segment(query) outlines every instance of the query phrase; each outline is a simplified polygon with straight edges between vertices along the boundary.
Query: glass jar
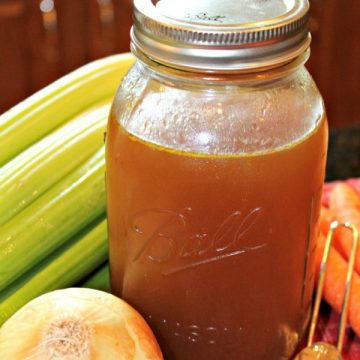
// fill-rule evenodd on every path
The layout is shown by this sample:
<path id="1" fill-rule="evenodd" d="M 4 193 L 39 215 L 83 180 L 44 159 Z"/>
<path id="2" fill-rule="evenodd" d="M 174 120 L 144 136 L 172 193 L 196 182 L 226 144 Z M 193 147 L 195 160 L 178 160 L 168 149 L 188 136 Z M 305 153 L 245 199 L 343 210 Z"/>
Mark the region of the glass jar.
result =
<path id="1" fill-rule="evenodd" d="M 175 360 L 287 359 L 291 357 L 308 323 L 314 279 L 314 253 L 327 146 L 327 125 L 323 101 L 304 64 L 308 57 L 309 37 L 306 26 L 307 2 L 283 0 L 224 2 L 219 10 L 217 1 L 188 2 L 135 0 L 135 24 L 132 31 L 132 48 L 138 60 L 124 79 L 115 97 L 109 121 L 106 144 L 108 213 L 112 291 L 135 307 L 147 320 L 157 337 L 166 359 Z M 254 4 L 263 5 L 261 15 Z"/>

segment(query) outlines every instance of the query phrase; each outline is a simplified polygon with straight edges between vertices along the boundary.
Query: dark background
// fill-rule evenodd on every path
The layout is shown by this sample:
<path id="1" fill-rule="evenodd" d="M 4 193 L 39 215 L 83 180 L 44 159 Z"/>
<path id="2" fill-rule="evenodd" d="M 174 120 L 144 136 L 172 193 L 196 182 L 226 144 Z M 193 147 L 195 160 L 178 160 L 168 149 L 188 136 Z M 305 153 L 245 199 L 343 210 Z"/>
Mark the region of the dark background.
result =
<path id="1" fill-rule="evenodd" d="M 131 24 L 132 0 L 0 0 L 0 113 L 4 111 L 60 76 L 90 61 L 108 55 L 129 50 L 129 31 Z M 311 0 L 311 30 L 313 35 L 312 54 L 307 66 L 315 79 L 325 100 L 330 127 L 337 128 L 360 122 L 360 0 Z"/>

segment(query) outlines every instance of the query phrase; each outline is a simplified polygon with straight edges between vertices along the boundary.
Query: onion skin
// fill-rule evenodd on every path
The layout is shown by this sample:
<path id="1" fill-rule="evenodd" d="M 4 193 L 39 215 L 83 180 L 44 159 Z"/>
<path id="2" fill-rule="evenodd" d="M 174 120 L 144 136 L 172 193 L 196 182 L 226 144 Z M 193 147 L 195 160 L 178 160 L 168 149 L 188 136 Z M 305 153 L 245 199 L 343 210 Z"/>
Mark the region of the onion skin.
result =
<path id="1" fill-rule="evenodd" d="M 31 301 L 6 321 L 0 330 L 0 359 L 9 360 L 111 360 L 163 360 L 161 351 L 151 330 L 139 313 L 122 300 L 110 294 L 97 290 L 82 288 L 70 288 L 56 291 L 45 294 Z"/>

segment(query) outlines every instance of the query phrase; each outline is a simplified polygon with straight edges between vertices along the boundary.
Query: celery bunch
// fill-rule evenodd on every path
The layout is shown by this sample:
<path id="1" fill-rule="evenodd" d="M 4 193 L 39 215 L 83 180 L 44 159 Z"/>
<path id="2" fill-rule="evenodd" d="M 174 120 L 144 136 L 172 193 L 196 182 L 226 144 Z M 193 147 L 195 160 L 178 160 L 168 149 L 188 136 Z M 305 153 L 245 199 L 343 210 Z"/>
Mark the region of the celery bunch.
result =
<path id="1" fill-rule="evenodd" d="M 0 184 L 0 325 L 20 307 L 33 298 L 51 290 L 76 285 L 82 282 L 107 260 L 107 241 L 105 205 L 105 166 L 103 136 L 112 98 L 122 77 L 133 63 L 134 59 L 129 53 L 103 59 L 87 65 L 64 77 L 13 108 L 0 117 Z M 103 286 L 108 286 L 106 268 L 101 277 Z"/>
<path id="2" fill-rule="evenodd" d="M 62 78 L 20 103 L 1 116 L 0 121 L 0 166 L 26 148 L 63 123 L 67 121 L 99 100 L 112 97 L 118 86 L 120 81 L 134 61 L 129 53 L 113 56 L 90 63 Z"/>
<path id="3" fill-rule="evenodd" d="M 0 209 L 0 226 L 6 222 L 40 196 L 53 185 L 82 163 L 101 146 L 103 141 L 102 136 L 105 130 L 106 122 L 111 102 L 108 100 L 93 107 L 63 126 L 59 130 L 40 140 L 3 166 L 0 177 L 0 201 L 2 205 Z"/>
<path id="4" fill-rule="evenodd" d="M 74 285 L 106 260 L 108 255 L 107 238 L 106 221 L 104 220 L 91 227 L 87 228 L 81 233 L 76 236 L 57 251 L 49 256 L 29 271 L 5 291 L 1 293 L 0 300 L 0 325 L 15 312 L 29 301 L 42 294 L 49 291 Z"/>
<path id="5" fill-rule="evenodd" d="M 98 217 L 105 213 L 105 191 L 104 187 L 105 161 L 102 147 L 90 160 L 63 179 L 42 196 L 0 228 L 1 239 L 0 244 L 0 262 L 1 266 L 0 277 L 0 291 L 24 273 L 34 265 L 34 259 L 41 261 L 54 250 Z"/>
<path id="6" fill-rule="evenodd" d="M 81 285 L 84 287 L 110 292 L 110 285 L 109 276 L 110 278 L 109 269 L 109 264 L 106 264 L 99 269 Z"/>

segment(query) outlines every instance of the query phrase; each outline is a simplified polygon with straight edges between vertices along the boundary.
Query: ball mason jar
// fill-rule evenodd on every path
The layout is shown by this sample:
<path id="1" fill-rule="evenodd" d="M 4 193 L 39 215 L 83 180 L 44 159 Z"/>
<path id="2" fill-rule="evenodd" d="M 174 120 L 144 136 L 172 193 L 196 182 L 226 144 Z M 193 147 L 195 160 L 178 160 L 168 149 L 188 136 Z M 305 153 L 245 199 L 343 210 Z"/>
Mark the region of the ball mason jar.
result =
<path id="1" fill-rule="evenodd" d="M 106 145 L 108 218 L 112 291 L 135 307 L 146 319 L 154 331 L 166 360 L 287 359 L 291 357 L 308 323 L 314 279 L 314 254 L 327 145 L 327 125 L 323 101 L 314 82 L 304 66 L 309 55 L 308 4 L 307 0 L 206 1 L 134 0 L 134 25 L 131 32 L 131 48 L 138 60 L 124 79 L 114 99 L 108 126 Z"/>

